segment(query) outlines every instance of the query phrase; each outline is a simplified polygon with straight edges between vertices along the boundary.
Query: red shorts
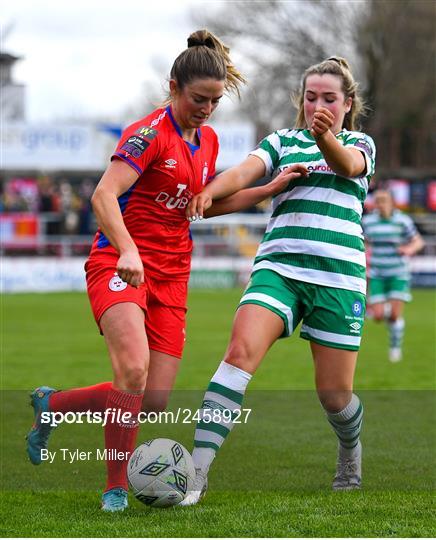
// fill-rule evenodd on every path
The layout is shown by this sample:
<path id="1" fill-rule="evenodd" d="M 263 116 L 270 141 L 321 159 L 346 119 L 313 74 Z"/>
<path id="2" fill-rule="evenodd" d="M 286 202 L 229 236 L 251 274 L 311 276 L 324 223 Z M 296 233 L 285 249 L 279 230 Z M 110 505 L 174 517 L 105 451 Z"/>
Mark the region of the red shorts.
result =
<path id="1" fill-rule="evenodd" d="M 131 302 L 137 304 L 145 311 L 145 327 L 150 349 L 181 358 L 185 342 L 186 306 L 188 284 L 184 281 L 162 281 L 145 276 L 145 283 L 139 288 L 132 287 L 121 280 L 116 273 L 116 259 L 111 260 L 97 259 L 88 260 L 85 266 L 88 294 L 94 316 L 101 332 L 100 320 L 104 312 L 113 305 L 126 302 Z"/>

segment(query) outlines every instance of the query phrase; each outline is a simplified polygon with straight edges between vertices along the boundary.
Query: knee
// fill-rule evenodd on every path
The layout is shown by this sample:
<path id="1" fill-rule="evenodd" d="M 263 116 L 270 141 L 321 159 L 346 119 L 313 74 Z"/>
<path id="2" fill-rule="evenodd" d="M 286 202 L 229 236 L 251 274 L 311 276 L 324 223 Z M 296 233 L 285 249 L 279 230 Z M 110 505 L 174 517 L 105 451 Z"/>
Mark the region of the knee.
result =
<path id="1" fill-rule="evenodd" d="M 376 322 L 382 322 L 384 319 L 384 310 L 382 309 L 375 309 L 373 312 L 373 317 Z"/>
<path id="2" fill-rule="evenodd" d="M 393 308 L 390 315 L 389 320 L 389 322 L 394 323 L 401 319 L 401 310 L 397 308 Z"/>
<path id="3" fill-rule="evenodd" d="M 325 411 L 329 413 L 336 413 L 341 411 L 348 405 L 351 400 L 352 396 L 352 391 L 344 390 L 332 391 L 318 390 L 318 396 L 321 404 Z"/>
<path id="4" fill-rule="evenodd" d="M 225 355 L 224 360 L 225 362 L 245 371 L 250 371 L 251 361 L 251 354 L 249 345 L 246 342 L 238 340 L 232 340 L 230 343 Z"/>
<path id="5" fill-rule="evenodd" d="M 115 374 L 115 379 L 117 386 L 122 388 L 128 391 L 139 391 L 144 389 L 145 387 L 147 376 L 147 369 L 145 365 L 123 365 Z"/>

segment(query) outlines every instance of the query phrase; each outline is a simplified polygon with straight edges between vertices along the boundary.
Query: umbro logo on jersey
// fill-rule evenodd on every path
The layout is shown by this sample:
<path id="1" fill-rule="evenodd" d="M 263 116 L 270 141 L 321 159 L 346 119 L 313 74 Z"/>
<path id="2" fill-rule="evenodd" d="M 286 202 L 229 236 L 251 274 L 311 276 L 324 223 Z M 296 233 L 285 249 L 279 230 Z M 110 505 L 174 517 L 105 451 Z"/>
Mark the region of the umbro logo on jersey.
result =
<path id="1" fill-rule="evenodd" d="M 165 160 L 165 168 L 169 168 L 174 169 L 177 162 L 176 160 L 170 158 L 170 159 Z"/>
<path id="2" fill-rule="evenodd" d="M 352 330 L 349 330 L 354 333 L 359 333 L 360 330 L 362 325 L 361 324 L 357 322 L 354 322 L 349 325 L 350 326 Z"/>

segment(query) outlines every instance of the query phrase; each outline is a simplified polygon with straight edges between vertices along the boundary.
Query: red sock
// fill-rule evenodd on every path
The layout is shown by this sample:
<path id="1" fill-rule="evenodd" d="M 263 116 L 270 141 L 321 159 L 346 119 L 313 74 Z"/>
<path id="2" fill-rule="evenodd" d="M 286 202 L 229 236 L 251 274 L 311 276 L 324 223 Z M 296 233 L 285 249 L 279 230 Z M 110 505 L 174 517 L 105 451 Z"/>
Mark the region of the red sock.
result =
<path id="1" fill-rule="evenodd" d="M 127 424 L 119 423 L 116 421 L 107 423 L 105 427 L 105 448 L 108 453 L 108 459 L 106 460 L 107 474 L 107 482 L 106 491 L 116 487 L 120 487 L 128 490 L 127 473 L 127 467 L 129 458 L 134 449 L 138 429 L 137 416 L 140 411 L 143 397 L 143 393 L 135 394 L 125 392 L 112 388 L 109 393 L 105 409 L 113 408 L 119 410 L 121 415 L 126 412 L 130 412 L 133 423 Z M 123 452 L 123 456 L 121 456 L 116 452 Z M 117 456 L 112 456 L 115 452 Z"/>
<path id="2" fill-rule="evenodd" d="M 112 382 L 105 382 L 96 385 L 64 391 L 55 392 L 49 396 L 49 406 L 51 411 L 64 413 L 69 412 L 85 412 L 89 410 L 92 412 L 103 412 L 106 408 L 106 404 L 109 392 L 112 387 Z"/>

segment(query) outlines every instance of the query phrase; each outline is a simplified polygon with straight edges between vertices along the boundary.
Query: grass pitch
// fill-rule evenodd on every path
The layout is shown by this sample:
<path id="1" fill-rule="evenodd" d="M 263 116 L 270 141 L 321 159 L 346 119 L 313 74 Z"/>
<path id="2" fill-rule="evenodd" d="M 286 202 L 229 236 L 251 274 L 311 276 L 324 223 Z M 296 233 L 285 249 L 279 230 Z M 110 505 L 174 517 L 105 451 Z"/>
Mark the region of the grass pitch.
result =
<path id="1" fill-rule="evenodd" d="M 406 333 L 403 362 L 391 365 L 387 359 L 388 341 L 386 327 L 367 321 L 354 385 L 365 406 L 363 438 L 364 452 L 364 488 L 361 492 L 331 493 L 337 444 L 313 392 L 313 370 L 308 343 L 295 335 L 274 345 L 251 383 L 243 406 L 253 409 L 248 423 L 235 428 L 221 450 L 210 474 L 210 489 L 204 501 L 197 507 L 150 510 L 131 497 L 129 509 L 121 515 L 106 515 L 99 510 L 99 498 L 104 482 L 104 463 L 93 461 L 71 464 L 60 461 L 35 467 L 28 462 L 24 448 L 24 437 L 32 422 L 27 393 L 41 383 L 61 389 L 88 385 L 110 379 L 111 374 L 103 340 L 98 333 L 84 293 L 4 295 L 2 302 L 1 437 L 2 517 L 0 525 L 2 536 L 23 537 L 212 537 L 335 537 L 358 536 L 431 537 L 436 535 L 432 501 L 435 484 L 434 466 L 435 420 L 435 291 L 415 290 L 413 302 L 406 307 Z M 223 355 L 230 333 L 232 319 L 241 291 L 194 291 L 190 291 L 187 339 L 184 359 L 169 409 L 180 406 L 195 409 L 200 405 L 203 392 Z M 98 426 L 62 426 L 51 436 L 50 449 L 71 448 L 90 449 L 102 446 L 102 429 Z M 138 441 L 158 436 L 174 438 L 191 448 L 195 424 L 142 425 Z"/>

